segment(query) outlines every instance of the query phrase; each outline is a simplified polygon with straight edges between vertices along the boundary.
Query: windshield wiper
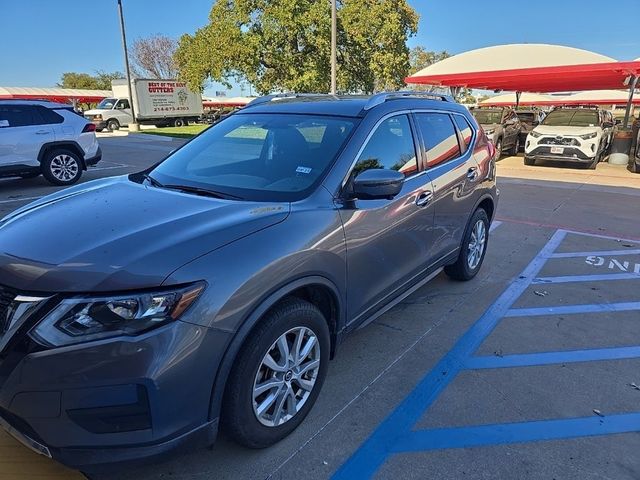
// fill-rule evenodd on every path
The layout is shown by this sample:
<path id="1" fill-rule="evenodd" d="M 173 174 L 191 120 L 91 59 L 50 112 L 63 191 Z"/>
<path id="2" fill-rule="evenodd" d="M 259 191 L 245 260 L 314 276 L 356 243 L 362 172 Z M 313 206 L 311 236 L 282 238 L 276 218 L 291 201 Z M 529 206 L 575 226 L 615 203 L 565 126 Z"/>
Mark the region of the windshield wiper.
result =
<path id="1" fill-rule="evenodd" d="M 217 198 L 224 199 L 243 200 L 243 198 L 238 196 L 213 190 L 196 187 L 185 185 L 176 185 L 170 184 L 168 185 L 163 185 L 163 188 L 172 189 L 203 196 L 207 196 Z"/>
<path id="2" fill-rule="evenodd" d="M 150 174 L 146 173 L 144 175 L 143 173 L 143 178 L 147 180 L 153 185 L 161 188 L 165 186 L 162 183 L 150 176 Z"/>

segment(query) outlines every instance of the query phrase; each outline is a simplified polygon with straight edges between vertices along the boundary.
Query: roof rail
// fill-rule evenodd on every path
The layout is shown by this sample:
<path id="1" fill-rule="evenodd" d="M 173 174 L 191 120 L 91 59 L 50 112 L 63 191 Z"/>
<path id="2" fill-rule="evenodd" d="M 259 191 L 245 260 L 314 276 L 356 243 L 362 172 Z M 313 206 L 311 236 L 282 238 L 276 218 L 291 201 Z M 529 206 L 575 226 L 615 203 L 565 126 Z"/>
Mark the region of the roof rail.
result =
<path id="1" fill-rule="evenodd" d="M 403 98 L 417 97 L 456 103 L 452 96 L 430 92 L 416 91 L 396 91 L 394 92 L 383 92 L 373 95 L 365 105 L 364 110 L 368 110 L 389 100 Z"/>
<path id="2" fill-rule="evenodd" d="M 257 98 L 248 103 L 244 108 L 246 108 L 263 104 L 273 101 L 289 99 L 302 98 L 330 98 L 335 100 L 339 100 L 339 96 L 331 94 L 311 93 L 279 93 L 277 94 L 273 94 L 260 97 Z"/>

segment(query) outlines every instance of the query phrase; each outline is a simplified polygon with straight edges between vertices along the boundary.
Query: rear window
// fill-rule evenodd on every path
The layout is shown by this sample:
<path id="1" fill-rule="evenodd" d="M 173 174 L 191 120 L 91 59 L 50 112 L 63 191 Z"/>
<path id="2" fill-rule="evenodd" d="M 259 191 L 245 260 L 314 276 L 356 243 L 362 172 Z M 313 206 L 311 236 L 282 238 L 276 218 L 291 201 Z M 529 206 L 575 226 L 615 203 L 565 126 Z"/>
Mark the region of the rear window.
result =
<path id="1" fill-rule="evenodd" d="M 483 125 L 496 124 L 501 123 L 502 119 L 503 112 L 500 108 L 496 110 L 473 110 L 472 113 L 474 117 L 475 117 L 479 124 Z"/>
<path id="2" fill-rule="evenodd" d="M 460 149 L 458 141 L 458 137 L 451 119 L 448 114 L 432 113 L 418 113 L 416 116 L 417 125 L 422 135 L 426 150 L 427 166 L 432 167 L 440 164 L 452 159 L 460 156 Z"/>
<path id="3" fill-rule="evenodd" d="M 463 149 L 463 154 L 467 151 L 471 143 L 473 135 L 473 130 L 468 122 L 464 116 L 460 115 L 453 115 L 454 122 L 455 122 L 459 131 L 460 131 Z"/>
<path id="4" fill-rule="evenodd" d="M 52 110 L 48 108 L 42 107 L 38 107 L 38 111 L 42 120 L 41 124 L 56 124 L 63 123 L 64 119 L 61 115 Z"/>

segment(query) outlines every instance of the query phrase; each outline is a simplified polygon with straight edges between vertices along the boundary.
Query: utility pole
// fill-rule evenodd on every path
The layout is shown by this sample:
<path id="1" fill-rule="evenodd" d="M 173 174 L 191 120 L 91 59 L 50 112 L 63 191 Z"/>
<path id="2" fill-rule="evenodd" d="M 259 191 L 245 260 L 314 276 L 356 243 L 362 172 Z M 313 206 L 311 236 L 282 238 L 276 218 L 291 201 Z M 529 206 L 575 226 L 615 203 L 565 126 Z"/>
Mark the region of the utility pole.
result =
<path id="1" fill-rule="evenodd" d="M 336 62 L 337 52 L 337 13 L 336 0 L 331 0 L 331 89 L 330 93 L 336 95 L 337 83 L 336 79 L 337 73 L 337 66 Z"/>
<path id="2" fill-rule="evenodd" d="M 133 122 L 129 124 L 129 131 L 139 131 L 139 126 L 136 122 L 133 97 L 131 83 L 131 78 L 127 46 L 123 13 L 122 4 L 122 0 L 117 0 L 119 13 L 120 25 L 123 45 L 126 75 L 128 89 L 131 114 L 133 118 Z"/>

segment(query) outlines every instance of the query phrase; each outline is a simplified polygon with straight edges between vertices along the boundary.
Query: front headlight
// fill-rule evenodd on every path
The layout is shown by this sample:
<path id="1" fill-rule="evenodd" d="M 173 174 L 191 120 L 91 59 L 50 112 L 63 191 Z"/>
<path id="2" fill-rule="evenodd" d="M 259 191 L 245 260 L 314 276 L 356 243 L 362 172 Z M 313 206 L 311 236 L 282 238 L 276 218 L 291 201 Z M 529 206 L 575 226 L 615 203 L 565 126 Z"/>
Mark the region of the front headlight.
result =
<path id="1" fill-rule="evenodd" d="M 597 132 L 590 132 L 592 133 L 585 134 L 580 136 L 581 139 L 586 140 L 592 139 L 597 137 Z"/>
<path id="2" fill-rule="evenodd" d="M 530 135 L 534 138 L 538 138 L 542 136 L 543 135 L 539 133 L 534 130 L 533 130 L 528 134 Z"/>
<path id="3" fill-rule="evenodd" d="M 52 310 L 31 330 L 30 335 L 37 342 L 47 346 L 57 347 L 123 335 L 135 335 L 175 320 L 195 301 L 204 289 L 204 283 L 198 283 L 184 288 L 165 291 L 105 297 L 76 297 L 64 299 Z"/>
<path id="4" fill-rule="evenodd" d="M 97 114 L 93 116 L 94 121 L 95 120 L 99 120 L 100 122 L 103 118 L 101 114 Z"/>

